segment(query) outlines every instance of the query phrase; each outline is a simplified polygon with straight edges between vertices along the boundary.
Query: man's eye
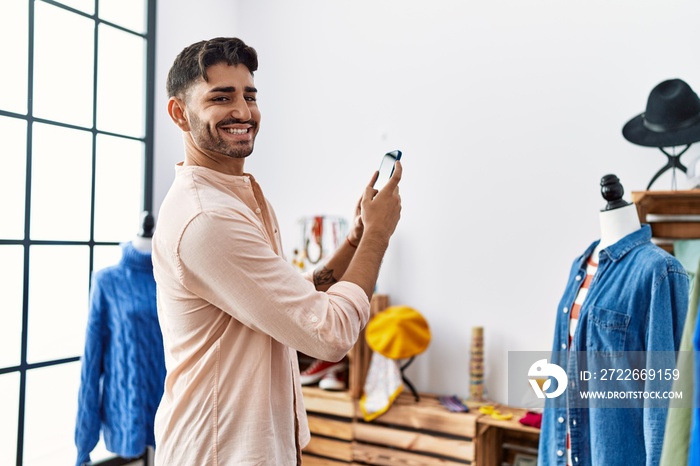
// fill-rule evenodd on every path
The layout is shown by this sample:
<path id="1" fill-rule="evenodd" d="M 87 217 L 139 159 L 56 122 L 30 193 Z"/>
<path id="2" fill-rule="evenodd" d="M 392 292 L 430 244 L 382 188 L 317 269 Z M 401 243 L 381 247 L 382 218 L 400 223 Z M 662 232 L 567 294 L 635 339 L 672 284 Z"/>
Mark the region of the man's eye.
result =
<path id="1" fill-rule="evenodd" d="M 245 99 L 246 101 L 253 102 L 257 101 L 257 98 L 253 96 L 246 96 Z"/>
<path id="2" fill-rule="evenodd" d="M 218 102 L 223 102 L 228 101 L 228 98 L 223 96 L 219 96 L 212 99 L 213 101 Z"/>

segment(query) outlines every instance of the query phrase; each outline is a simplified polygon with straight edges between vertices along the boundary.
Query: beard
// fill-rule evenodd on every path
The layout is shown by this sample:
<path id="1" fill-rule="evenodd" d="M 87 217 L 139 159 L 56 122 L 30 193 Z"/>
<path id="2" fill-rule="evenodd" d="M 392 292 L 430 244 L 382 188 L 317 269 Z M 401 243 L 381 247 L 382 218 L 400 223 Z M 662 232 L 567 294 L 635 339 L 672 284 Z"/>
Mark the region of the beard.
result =
<path id="1" fill-rule="evenodd" d="M 243 121 L 232 119 L 225 120 L 218 123 L 213 129 L 197 117 L 191 114 L 190 119 L 190 133 L 196 145 L 201 149 L 218 153 L 231 158 L 246 158 L 252 153 L 256 134 L 257 124 L 253 121 Z M 248 130 L 253 132 L 253 139 L 246 141 L 233 142 L 224 140 L 219 134 L 216 128 L 220 126 L 242 123 L 249 124 L 253 126 Z"/>

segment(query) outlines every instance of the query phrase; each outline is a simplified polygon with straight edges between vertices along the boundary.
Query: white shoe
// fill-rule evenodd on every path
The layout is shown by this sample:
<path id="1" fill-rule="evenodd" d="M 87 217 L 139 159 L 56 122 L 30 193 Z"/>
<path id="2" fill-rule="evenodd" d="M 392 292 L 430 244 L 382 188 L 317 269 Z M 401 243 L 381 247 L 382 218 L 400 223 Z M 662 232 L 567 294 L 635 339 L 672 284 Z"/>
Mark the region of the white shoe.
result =
<path id="1" fill-rule="evenodd" d="M 320 388 L 326 390 L 342 390 L 346 389 L 346 385 L 343 379 L 342 372 L 329 372 L 320 380 L 319 385 Z"/>

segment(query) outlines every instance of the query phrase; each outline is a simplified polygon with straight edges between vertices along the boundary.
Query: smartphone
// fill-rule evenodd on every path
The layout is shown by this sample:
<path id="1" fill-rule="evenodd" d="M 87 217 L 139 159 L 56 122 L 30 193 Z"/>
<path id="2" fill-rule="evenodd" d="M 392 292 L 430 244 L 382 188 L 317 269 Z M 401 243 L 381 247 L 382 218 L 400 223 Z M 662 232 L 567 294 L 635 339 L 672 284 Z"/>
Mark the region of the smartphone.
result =
<path id="1" fill-rule="evenodd" d="M 373 187 L 378 190 L 382 189 L 391 177 L 393 174 L 396 161 L 401 160 L 402 152 L 399 150 L 395 150 L 385 154 L 382 159 L 379 170 L 379 174 L 376 181 Z"/>

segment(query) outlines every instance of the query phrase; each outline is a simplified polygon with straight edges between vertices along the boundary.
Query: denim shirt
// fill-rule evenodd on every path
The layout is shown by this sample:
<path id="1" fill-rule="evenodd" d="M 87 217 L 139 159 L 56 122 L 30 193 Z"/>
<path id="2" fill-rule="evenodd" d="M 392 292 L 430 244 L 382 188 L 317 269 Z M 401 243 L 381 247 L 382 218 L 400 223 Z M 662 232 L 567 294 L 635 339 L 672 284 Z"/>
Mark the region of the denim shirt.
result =
<path id="1" fill-rule="evenodd" d="M 581 308 L 575 333 L 569 347 L 569 312 L 586 275 L 586 262 L 597 245 L 597 240 L 573 263 L 568 281 L 557 311 L 552 357 L 552 362 L 567 370 L 569 384 L 562 397 L 546 399 L 540 436 L 538 466 L 565 466 L 567 462 L 566 436 L 569 424 L 573 466 L 629 466 L 658 465 L 661 454 L 667 407 L 600 408 L 584 407 L 571 401 L 584 386 L 578 375 L 580 360 L 592 360 L 593 354 L 614 357 L 622 352 L 672 352 L 678 350 L 688 305 L 689 282 L 687 274 L 678 260 L 651 242 L 651 227 L 644 224 L 640 229 L 630 234 L 600 252 L 598 268 Z M 604 390 L 608 388 L 601 380 L 591 380 L 586 383 L 585 390 Z M 578 358 L 568 356 L 576 353 Z"/>

